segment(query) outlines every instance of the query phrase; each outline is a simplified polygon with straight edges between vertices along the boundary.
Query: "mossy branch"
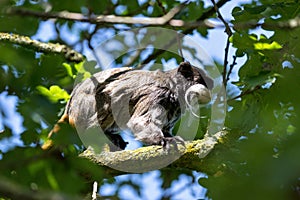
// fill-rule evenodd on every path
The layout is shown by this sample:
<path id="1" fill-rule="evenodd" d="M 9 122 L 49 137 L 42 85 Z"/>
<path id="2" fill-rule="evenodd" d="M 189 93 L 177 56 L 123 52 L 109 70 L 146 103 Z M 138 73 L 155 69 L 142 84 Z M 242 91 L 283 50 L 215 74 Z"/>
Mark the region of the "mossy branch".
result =
<path id="1" fill-rule="evenodd" d="M 0 41 L 5 41 L 19 45 L 32 49 L 39 52 L 47 53 L 51 53 L 62 54 L 65 58 L 66 60 L 74 62 L 81 62 L 84 60 L 84 56 L 76 51 L 64 45 L 56 43 L 57 44 L 51 43 L 46 43 L 35 40 L 33 40 L 30 38 L 26 36 L 16 35 L 18 34 L 12 34 L 0 32 Z"/>
<path id="2" fill-rule="evenodd" d="M 142 173 L 148 171 L 159 169 L 166 167 L 177 168 L 182 168 L 204 172 L 210 171 L 209 166 L 206 165 L 204 161 L 208 154 L 214 149 L 215 145 L 219 144 L 224 142 L 224 139 L 227 133 L 226 131 L 221 131 L 212 136 L 207 136 L 203 138 L 205 139 L 186 142 L 185 146 L 178 144 L 178 150 L 165 151 L 161 146 L 151 146 L 139 148 L 135 150 L 126 150 L 122 151 L 112 152 L 105 151 L 98 154 L 94 152 L 93 148 L 90 147 L 79 156 L 86 158 L 100 166 L 109 167 L 108 173 L 114 175 L 128 173 Z"/>

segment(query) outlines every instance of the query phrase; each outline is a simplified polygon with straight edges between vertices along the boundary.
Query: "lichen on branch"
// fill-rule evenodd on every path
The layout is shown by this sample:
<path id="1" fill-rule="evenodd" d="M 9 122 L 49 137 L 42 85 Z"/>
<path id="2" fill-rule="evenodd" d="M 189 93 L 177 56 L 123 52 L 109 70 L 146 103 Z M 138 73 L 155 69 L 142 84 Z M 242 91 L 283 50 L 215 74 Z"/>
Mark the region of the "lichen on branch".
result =
<path id="1" fill-rule="evenodd" d="M 64 45 L 56 43 L 56 44 L 48 42 L 48 43 L 41 42 L 30 38 L 29 37 L 16 34 L 13 34 L 0 32 L 0 41 L 5 41 L 19 45 L 32 49 L 39 52 L 47 53 L 51 53 L 62 54 L 65 58 L 66 60 L 74 62 L 81 62 L 84 60 L 84 56 L 78 52 Z"/>
<path id="2" fill-rule="evenodd" d="M 110 168 L 110 174 L 137 173 L 141 173 L 158 169 L 166 167 L 183 168 L 199 171 L 205 171 L 206 166 L 203 166 L 203 161 L 210 152 L 214 149 L 215 145 L 219 144 L 224 142 L 223 138 L 224 139 L 227 133 L 226 131 L 221 131 L 211 136 L 206 135 L 204 139 L 192 141 L 187 141 L 185 145 L 186 146 L 178 145 L 178 150 L 167 151 L 160 146 L 151 146 L 143 147 L 133 150 L 126 150 L 114 152 L 104 151 L 100 153 L 95 153 L 92 147 L 88 147 L 84 152 L 80 154 L 80 157 L 86 158 L 96 164 L 100 166 L 105 166 Z"/>

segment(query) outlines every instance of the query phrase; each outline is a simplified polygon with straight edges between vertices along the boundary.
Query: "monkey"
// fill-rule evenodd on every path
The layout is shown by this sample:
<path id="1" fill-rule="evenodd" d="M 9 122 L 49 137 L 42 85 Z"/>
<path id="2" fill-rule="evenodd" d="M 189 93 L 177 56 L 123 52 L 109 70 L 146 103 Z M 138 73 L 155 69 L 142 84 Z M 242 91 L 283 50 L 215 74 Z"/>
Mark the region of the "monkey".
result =
<path id="1" fill-rule="evenodd" d="M 48 136 L 50 138 L 52 134 L 58 132 L 60 123 L 67 122 L 73 126 L 79 127 L 81 131 L 96 127 L 100 127 L 111 142 L 110 151 L 124 150 L 127 144 L 119 134 L 121 129 L 130 129 L 135 139 L 147 145 L 160 145 L 164 148 L 169 149 L 172 143 L 177 149 L 177 143 L 184 144 L 184 140 L 179 136 L 172 136 L 172 128 L 178 120 L 183 112 L 190 106 L 192 101 L 196 101 L 201 104 L 207 104 L 211 99 L 211 91 L 214 85 L 213 80 L 201 69 L 192 65 L 188 62 L 181 62 L 177 68 L 163 72 L 159 70 L 155 71 L 138 70 L 128 67 L 122 68 L 108 69 L 97 73 L 79 84 L 73 89 L 63 115 Z M 46 142 L 42 148 L 46 149 L 50 145 Z"/>

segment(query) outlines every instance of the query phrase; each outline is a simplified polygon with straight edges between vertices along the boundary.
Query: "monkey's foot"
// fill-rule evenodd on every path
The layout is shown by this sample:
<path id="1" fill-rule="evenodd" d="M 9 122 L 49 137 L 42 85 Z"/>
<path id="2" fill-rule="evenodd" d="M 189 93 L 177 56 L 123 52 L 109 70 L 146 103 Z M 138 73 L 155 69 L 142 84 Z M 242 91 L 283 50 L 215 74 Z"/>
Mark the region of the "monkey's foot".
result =
<path id="1" fill-rule="evenodd" d="M 175 150 L 178 151 L 178 146 L 177 142 L 178 143 L 184 146 L 185 146 L 185 141 L 179 136 L 176 136 L 172 137 L 165 137 L 161 140 L 161 144 L 164 150 L 165 150 L 169 151 L 170 149 L 170 144 L 172 144 L 173 145 Z"/>

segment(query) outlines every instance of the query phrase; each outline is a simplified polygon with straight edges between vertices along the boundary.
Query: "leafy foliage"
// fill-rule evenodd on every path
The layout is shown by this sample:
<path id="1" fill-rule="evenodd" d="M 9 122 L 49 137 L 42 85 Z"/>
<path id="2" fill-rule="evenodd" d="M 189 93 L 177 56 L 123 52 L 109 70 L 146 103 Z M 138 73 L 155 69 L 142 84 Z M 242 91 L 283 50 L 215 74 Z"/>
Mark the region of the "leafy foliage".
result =
<path id="1" fill-rule="evenodd" d="M 239 69 L 233 63 L 232 67 L 238 71 L 236 81 L 228 80 L 228 110 L 225 126 L 230 132 L 225 146 L 219 145 L 206 159 L 211 168 L 206 177 L 199 180 L 197 184 L 207 188 L 206 198 L 215 199 L 299 199 L 300 162 L 298 156 L 300 149 L 299 117 L 300 113 L 300 45 L 299 41 L 300 31 L 299 25 L 300 5 L 297 0 L 254 0 L 235 7 L 232 11 L 233 34 L 229 40 L 235 50 L 233 57 L 246 59 Z M 16 44 L 0 41 L 0 90 L 4 96 L 13 96 L 17 98 L 16 108 L 23 121 L 21 131 L 16 134 L 15 127 L 0 123 L 0 180 L 10 180 L 13 184 L 20 185 L 29 191 L 56 191 L 81 197 L 91 192 L 92 182 L 96 179 L 100 184 L 100 188 L 106 184 L 110 184 L 117 189 L 110 197 L 126 199 L 121 194 L 121 189 L 129 185 L 141 199 L 151 183 L 142 187 L 132 179 L 116 181 L 102 169 L 88 161 L 78 157 L 83 148 L 73 129 L 67 125 L 63 126 L 60 134 L 54 138 L 56 149 L 49 151 L 42 151 L 40 147 L 50 130 L 63 112 L 63 108 L 74 85 L 104 67 L 101 62 L 87 61 L 79 63 L 67 63 L 62 55 L 37 52 Z M 33 11 L 52 12 L 69 11 L 89 15 L 111 15 L 143 17 L 160 17 L 179 4 L 179 1 L 127 1 L 121 0 L 57 1 L 53 0 L 43 1 L 30 1 L 6 0 L 0 2 L 0 32 L 16 33 L 22 35 L 38 38 L 38 32 L 43 31 L 43 41 L 65 44 L 86 55 L 91 52 L 96 52 L 98 44 L 102 43 L 103 55 L 120 55 L 113 63 L 113 67 L 126 65 L 137 66 L 141 63 L 150 65 L 150 69 L 163 68 L 152 63 L 180 62 L 181 58 L 174 52 L 161 51 L 157 49 L 149 49 L 151 44 L 146 43 L 152 39 L 157 46 L 164 44 L 163 37 L 152 36 L 148 38 L 141 32 L 133 36 L 132 43 L 125 42 L 121 48 L 113 49 L 111 43 L 106 43 L 107 38 L 126 29 L 140 27 L 142 25 L 108 24 L 94 24 L 57 19 L 45 21 L 41 18 L 15 14 L 7 14 L 7 10 L 14 8 L 28 9 Z M 201 1 L 190 1 L 174 18 L 194 23 L 214 7 L 206 5 Z M 170 188 L 184 175 L 191 178 L 194 183 L 197 178 L 191 170 L 160 170 L 157 180 L 160 184 L 160 189 L 166 191 Z M 193 28 L 177 27 L 181 32 L 206 37 L 209 33 L 208 28 L 198 27 Z M 209 120 L 208 108 L 202 108 L 203 112 L 208 118 L 202 119 L 196 138 L 203 137 Z M 6 102 L 0 101 L 0 118 L 3 122 L 13 120 L 6 108 Z M 137 40 L 146 45 L 138 52 L 132 51 L 128 53 L 124 50 L 131 50 Z M 191 45 L 183 44 L 183 49 L 197 59 L 196 52 Z M 48 30 L 42 25 L 46 23 L 53 25 L 52 36 L 47 36 Z M 167 199 L 178 198 L 175 193 L 161 196 Z M 119 40 L 125 40 L 125 35 L 119 34 Z M 290 25 L 298 19 L 298 27 Z M 135 53 L 139 53 L 135 60 L 130 60 Z M 0 193 L 0 198 L 11 196 Z M 97 59 L 103 62 L 106 58 L 101 57 Z M 142 63 L 148 58 L 148 63 Z"/>

